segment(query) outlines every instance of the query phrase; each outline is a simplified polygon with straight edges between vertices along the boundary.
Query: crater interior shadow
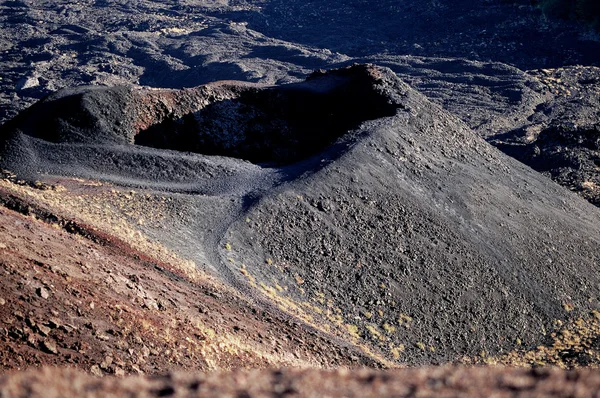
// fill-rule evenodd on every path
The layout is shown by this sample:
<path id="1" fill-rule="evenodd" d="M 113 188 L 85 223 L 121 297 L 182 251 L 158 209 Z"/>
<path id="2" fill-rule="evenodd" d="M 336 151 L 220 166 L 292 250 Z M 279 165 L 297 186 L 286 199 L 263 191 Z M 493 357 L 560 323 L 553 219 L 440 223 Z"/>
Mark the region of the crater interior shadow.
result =
<path id="1" fill-rule="evenodd" d="M 139 132 L 134 139 L 135 144 L 157 148 L 239 158 L 255 163 L 279 166 L 293 163 L 319 153 L 349 131 L 356 129 L 362 122 L 396 114 L 396 106 L 389 103 L 387 98 L 373 85 L 373 78 L 365 74 L 346 73 L 324 78 L 319 71 L 305 82 L 276 87 L 238 87 L 230 98 L 213 101 L 200 109 L 176 119 L 165 119 Z"/>

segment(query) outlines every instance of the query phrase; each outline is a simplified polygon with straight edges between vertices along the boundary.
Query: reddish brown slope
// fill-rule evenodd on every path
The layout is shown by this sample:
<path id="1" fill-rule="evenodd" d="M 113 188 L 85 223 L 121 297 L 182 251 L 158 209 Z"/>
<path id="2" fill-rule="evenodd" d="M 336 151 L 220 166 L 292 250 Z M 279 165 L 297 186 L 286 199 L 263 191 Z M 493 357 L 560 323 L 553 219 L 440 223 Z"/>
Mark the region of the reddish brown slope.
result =
<path id="1" fill-rule="evenodd" d="M 262 311 L 224 287 L 208 279 L 191 281 L 168 265 L 154 260 L 132 249 L 123 241 L 79 224 L 63 220 L 2 190 L 0 197 L 0 256 L 0 271 L 3 275 L 0 290 L 0 364 L 2 371 L 44 365 L 68 365 L 97 374 L 157 373 L 175 369 L 206 370 L 275 366 L 326 367 L 351 364 L 352 358 L 361 364 L 360 355 L 343 348 L 330 346 L 326 339 L 309 330 Z M 19 208 L 26 216 L 7 208 Z"/>

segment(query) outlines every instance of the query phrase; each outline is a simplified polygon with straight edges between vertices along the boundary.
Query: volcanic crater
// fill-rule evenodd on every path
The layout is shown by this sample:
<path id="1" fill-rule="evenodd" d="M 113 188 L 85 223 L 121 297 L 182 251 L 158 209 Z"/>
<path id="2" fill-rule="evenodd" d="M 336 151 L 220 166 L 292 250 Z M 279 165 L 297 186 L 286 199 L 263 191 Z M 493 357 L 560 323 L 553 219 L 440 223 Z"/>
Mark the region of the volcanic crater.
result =
<path id="1" fill-rule="evenodd" d="M 460 391 L 462 377 L 516 393 L 576 384 L 597 385 L 597 372 L 516 371 L 443 367 L 391 372 L 346 372 L 343 368 L 491 364 L 576 368 L 600 365 L 600 192 L 598 144 L 600 93 L 597 38 L 574 21 L 549 22 L 531 2 L 482 1 L 384 2 L 345 0 L 333 4 L 299 1 L 104 1 L 23 0 L 0 2 L 2 72 L 0 90 L 0 269 L 4 274 L 0 292 L 0 364 L 5 371 L 49 364 L 71 366 L 97 376 L 282 367 L 342 368 L 341 373 L 291 372 L 232 373 L 228 385 L 240 394 L 253 390 L 253 374 L 280 393 L 284 382 L 289 393 L 302 395 L 304 380 L 354 380 L 368 392 L 412 374 L 416 381 L 393 387 L 409 393 L 445 385 Z M 205 378 L 176 373 L 163 379 L 139 379 L 156 396 L 202 392 Z M 0 392 L 40 379 L 44 383 L 56 373 L 45 371 L 0 377 Z M 128 388 L 131 384 L 110 381 L 93 388 Z M 59 377 L 90 379 L 69 371 L 55 371 Z"/>

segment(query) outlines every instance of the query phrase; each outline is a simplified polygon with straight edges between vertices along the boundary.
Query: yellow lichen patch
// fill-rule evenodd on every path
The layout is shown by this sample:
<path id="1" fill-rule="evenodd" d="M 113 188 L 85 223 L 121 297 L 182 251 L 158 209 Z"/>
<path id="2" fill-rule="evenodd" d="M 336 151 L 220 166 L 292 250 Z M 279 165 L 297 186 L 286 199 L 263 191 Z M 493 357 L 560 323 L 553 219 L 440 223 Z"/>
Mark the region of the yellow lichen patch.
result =
<path id="1" fill-rule="evenodd" d="M 326 301 L 325 296 L 325 294 L 321 292 L 317 292 L 313 298 L 311 299 L 322 305 L 325 305 Z"/>
<path id="2" fill-rule="evenodd" d="M 319 314 L 323 314 L 323 310 L 319 307 L 311 304 L 310 302 L 305 301 L 300 303 L 303 306 L 311 310 L 311 311 L 315 312 Z"/>
<path id="3" fill-rule="evenodd" d="M 386 339 L 383 335 L 378 329 L 375 325 L 367 325 L 366 328 L 372 336 L 378 340 L 383 341 Z"/>
<path id="4" fill-rule="evenodd" d="M 405 314 L 401 313 L 399 316 L 398 321 L 397 321 L 400 326 L 404 326 L 408 328 L 413 320 L 411 317 Z"/>
<path id="5" fill-rule="evenodd" d="M 337 314 L 335 315 L 331 315 L 327 316 L 328 319 L 334 323 L 338 325 L 342 325 L 343 323 L 343 318 L 341 315 Z"/>
<path id="6" fill-rule="evenodd" d="M 400 344 L 399 346 L 396 346 L 392 343 L 390 343 L 389 348 L 390 346 L 390 351 L 394 359 L 398 360 L 400 358 L 401 354 L 405 349 L 405 348 L 404 344 Z"/>
<path id="7" fill-rule="evenodd" d="M 395 332 L 396 330 L 397 329 L 393 326 L 388 324 L 389 323 L 384 323 L 383 328 L 386 332 L 386 333 L 391 334 Z"/>
<path id="8" fill-rule="evenodd" d="M 422 342 L 418 342 L 414 345 L 416 345 L 416 347 L 423 351 L 425 351 L 425 344 Z"/>
<path id="9" fill-rule="evenodd" d="M 358 340 L 361 336 L 359 332 L 359 328 L 355 325 L 350 324 L 346 324 L 346 328 L 352 337 L 357 340 L 357 338 Z"/>
<path id="10" fill-rule="evenodd" d="M 262 289 L 265 292 L 269 295 L 272 296 L 276 296 L 277 294 L 276 290 L 272 287 L 269 286 L 262 282 L 260 282 L 259 285 Z"/>
<path id="11" fill-rule="evenodd" d="M 242 265 L 241 269 L 240 267 L 240 272 L 251 282 L 255 283 L 256 281 L 256 279 L 251 275 L 243 264 Z"/>
<path id="12" fill-rule="evenodd" d="M 366 310 L 363 314 L 367 319 L 371 319 L 373 314 L 371 312 L 367 311 Z"/>
<path id="13" fill-rule="evenodd" d="M 227 251 L 231 251 L 232 249 L 232 247 L 230 243 L 228 242 L 226 243 L 225 244 L 225 248 Z"/>
<path id="14" fill-rule="evenodd" d="M 600 338 L 600 313 L 593 310 L 587 318 L 578 318 L 565 323 L 555 320 L 554 325 L 562 328 L 549 334 L 553 342 L 548 345 L 541 345 L 532 350 L 527 351 L 516 349 L 504 355 L 494 358 L 495 362 L 503 365 L 520 366 L 528 366 L 545 364 L 565 368 L 584 366 L 587 362 L 596 363 L 600 362 L 600 349 L 595 342 Z M 581 358 L 581 364 L 573 358 Z"/>

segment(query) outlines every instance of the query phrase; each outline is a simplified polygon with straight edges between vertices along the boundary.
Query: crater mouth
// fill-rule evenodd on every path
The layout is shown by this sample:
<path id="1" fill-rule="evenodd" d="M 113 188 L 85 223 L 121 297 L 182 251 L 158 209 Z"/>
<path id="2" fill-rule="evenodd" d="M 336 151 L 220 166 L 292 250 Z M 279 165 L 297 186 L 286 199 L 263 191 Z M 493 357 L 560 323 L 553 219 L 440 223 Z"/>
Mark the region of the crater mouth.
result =
<path id="1" fill-rule="evenodd" d="M 65 89 L 50 95 L 27 109 L 0 128 L 0 141 L 9 142 L 22 134 L 53 143 L 95 146 L 129 145 L 134 153 L 136 145 L 206 155 L 216 155 L 246 160 L 264 167 L 279 167 L 306 159 L 323 151 L 349 132 L 358 128 L 363 122 L 395 115 L 399 104 L 390 97 L 390 80 L 387 71 L 371 65 L 354 65 L 346 68 L 315 72 L 303 82 L 276 86 L 230 81 L 215 82 L 193 88 L 177 90 L 122 86 L 110 87 L 88 86 Z"/>
<path id="2" fill-rule="evenodd" d="M 358 66 L 327 72 L 314 72 L 305 82 L 273 87 L 227 84 L 202 86 L 196 89 L 201 93 L 198 108 L 179 116 L 174 112 L 139 129 L 134 138 L 134 144 L 150 147 L 239 158 L 258 164 L 286 165 L 310 157 L 322 151 L 348 132 L 357 128 L 366 121 L 395 115 L 397 105 L 393 105 L 377 86 L 371 67 Z"/>

